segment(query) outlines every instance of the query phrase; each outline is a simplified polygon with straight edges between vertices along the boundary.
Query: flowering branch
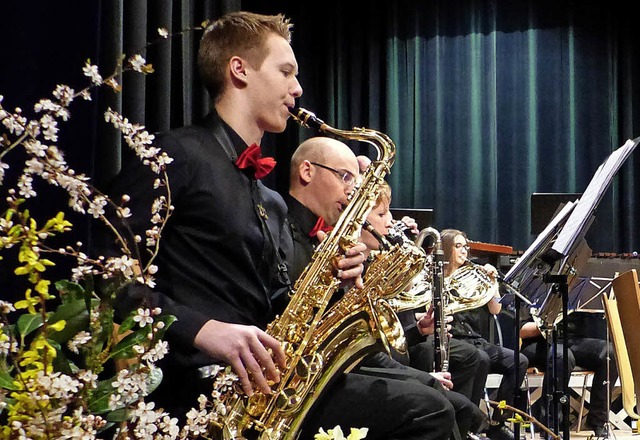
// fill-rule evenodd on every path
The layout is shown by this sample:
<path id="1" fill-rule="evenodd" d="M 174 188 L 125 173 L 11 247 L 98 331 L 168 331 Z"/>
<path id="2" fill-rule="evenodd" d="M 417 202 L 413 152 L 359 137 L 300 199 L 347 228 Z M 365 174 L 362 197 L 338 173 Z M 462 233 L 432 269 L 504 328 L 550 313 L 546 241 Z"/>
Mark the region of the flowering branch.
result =
<path id="1" fill-rule="evenodd" d="M 121 131 L 126 143 L 149 169 L 158 175 L 153 189 L 164 188 L 164 194 L 157 198 L 151 208 L 151 226 L 147 232 L 145 246 L 149 255 L 143 268 L 138 265 L 140 236 L 129 242 L 110 221 L 106 209 L 113 209 L 117 218 L 125 220 L 131 215 L 126 195 L 118 204 L 91 185 L 88 177 L 71 169 L 57 145 L 59 124 L 71 118 L 70 105 L 77 98 L 91 100 L 91 89 L 105 85 L 118 93 L 122 89 L 116 79 L 124 70 L 150 74 L 154 69 L 139 53 L 128 58 L 121 56 L 113 73 L 103 79 L 97 67 L 88 60 L 82 70 L 91 83 L 78 92 L 65 85 L 57 85 L 51 98 L 39 100 L 33 107 L 35 118 L 28 119 L 20 108 L 8 112 L 2 105 L 3 98 L 0 94 L 0 163 L 0 187 L 4 182 L 9 154 L 20 147 L 27 156 L 15 188 L 8 189 L 7 208 L 0 219 L 0 251 L 14 247 L 18 248 L 18 262 L 14 275 L 26 277 L 31 287 L 25 289 L 24 298 L 13 304 L 0 300 L 0 438 L 95 438 L 99 432 L 114 426 L 117 437 L 146 438 L 149 433 L 166 434 L 167 438 L 178 438 L 177 420 L 143 400 L 160 382 L 162 373 L 154 364 L 166 355 L 169 345 L 161 338 L 176 318 L 161 314 L 161 310 L 142 307 L 134 311 L 119 326 L 115 326 L 113 304 L 117 292 L 133 281 L 153 286 L 156 267 L 153 262 L 158 253 L 162 232 L 173 210 L 168 176 L 166 170 L 172 159 L 151 144 L 155 138 L 140 125 L 132 123 L 111 109 L 105 111 L 105 120 Z M 71 230 L 72 226 L 61 211 L 41 227 L 24 207 L 27 200 L 38 197 L 33 185 L 35 176 L 66 191 L 71 210 L 101 220 L 113 234 L 123 254 L 119 257 L 89 257 L 81 250 L 82 243 L 56 248 L 47 244 L 48 239 Z M 62 280 L 55 283 L 45 278 L 45 270 L 55 263 L 46 254 L 54 254 L 75 258 L 78 264 L 71 271 L 71 281 Z M 113 377 L 99 378 L 108 360 L 126 361 Z M 106 295 L 96 293 L 92 279 L 97 275 L 108 281 Z M 169 38 L 167 30 L 159 29 L 160 39 Z M 15 319 L 10 319 L 15 313 L 22 313 Z M 58 296 L 51 288 L 55 284 Z"/>

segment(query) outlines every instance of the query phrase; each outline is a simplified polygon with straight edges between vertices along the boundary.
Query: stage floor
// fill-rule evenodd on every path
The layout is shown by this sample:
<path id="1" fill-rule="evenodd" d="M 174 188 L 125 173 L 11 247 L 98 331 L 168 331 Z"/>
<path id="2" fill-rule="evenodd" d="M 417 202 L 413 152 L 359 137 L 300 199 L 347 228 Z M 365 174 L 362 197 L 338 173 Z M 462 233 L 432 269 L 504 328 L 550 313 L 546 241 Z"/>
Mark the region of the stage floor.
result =
<path id="1" fill-rule="evenodd" d="M 631 431 L 614 429 L 611 434 L 608 438 L 608 440 L 640 440 L 640 434 L 635 434 Z M 570 439 L 598 440 L 605 440 L 607 437 L 595 437 L 593 431 L 579 431 L 581 432 L 570 431 Z M 531 440 L 531 436 L 528 432 L 525 436 L 527 440 Z M 537 432 L 534 440 L 538 440 L 541 438 Z"/>

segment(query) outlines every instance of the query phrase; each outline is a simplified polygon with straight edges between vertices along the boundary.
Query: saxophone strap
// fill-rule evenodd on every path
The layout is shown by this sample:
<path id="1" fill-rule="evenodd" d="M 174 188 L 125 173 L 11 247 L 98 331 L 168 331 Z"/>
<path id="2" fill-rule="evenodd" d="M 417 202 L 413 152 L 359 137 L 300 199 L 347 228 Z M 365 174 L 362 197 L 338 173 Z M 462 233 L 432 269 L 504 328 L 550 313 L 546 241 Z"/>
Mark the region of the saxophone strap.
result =
<path id="1" fill-rule="evenodd" d="M 277 261 L 278 275 L 280 281 L 286 285 L 290 292 L 292 289 L 292 285 L 286 264 L 281 254 L 281 249 L 276 243 L 272 233 L 266 222 L 268 216 L 262 204 L 262 200 L 256 179 L 251 179 L 251 194 L 255 212 L 260 220 L 263 234 L 267 236 L 271 245 L 272 249 Z M 217 124 L 212 127 L 210 132 L 222 147 L 227 156 L 231 162 L 235 163 L 238 157 L 237 153 L 233 147 L 233 143 L 227 132 L 222 124 Z M 266 252 L 263 252 L 262 259 L 266 261 Z"/>

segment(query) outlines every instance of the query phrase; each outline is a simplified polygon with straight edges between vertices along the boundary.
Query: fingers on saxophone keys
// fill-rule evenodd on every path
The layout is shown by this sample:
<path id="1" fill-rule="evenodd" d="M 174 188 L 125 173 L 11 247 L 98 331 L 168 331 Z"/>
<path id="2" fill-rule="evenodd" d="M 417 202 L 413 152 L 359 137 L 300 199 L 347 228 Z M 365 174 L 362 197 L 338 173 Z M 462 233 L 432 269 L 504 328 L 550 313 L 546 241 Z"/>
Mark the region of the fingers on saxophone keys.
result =
<path id="1" fill-rule="evenodd" d="M 250 374 L 245 368 L 242 361 L 239 359 L 229 362 L 233 370 L 237 375 L 241 386 L 244 392 L 247 396 L 251 396 L 253 394 L 252 379 L 250 378 Z"/>
<path id="2" fill-rule="evenodd" d="M 247 379 L 250 383 L 248 388 L 250 389 L 254 386 L 263 393 L 268 394 L 272 393 L 268 381 L 267 376 L 272 375 L 269 368 L 263 367 L 253 354 L 254 353 L 247 353 L 247 355 L 242 357 L 242 361 L 246 370 Z M 243 389 L 247 392 L 247 386 L 245 385 L 245 381 L 243 377 L 239 375 Z M 275 365 L 270 367 L 275 371 Z M 249 392 L 247 395 L 251 395 Z"/>

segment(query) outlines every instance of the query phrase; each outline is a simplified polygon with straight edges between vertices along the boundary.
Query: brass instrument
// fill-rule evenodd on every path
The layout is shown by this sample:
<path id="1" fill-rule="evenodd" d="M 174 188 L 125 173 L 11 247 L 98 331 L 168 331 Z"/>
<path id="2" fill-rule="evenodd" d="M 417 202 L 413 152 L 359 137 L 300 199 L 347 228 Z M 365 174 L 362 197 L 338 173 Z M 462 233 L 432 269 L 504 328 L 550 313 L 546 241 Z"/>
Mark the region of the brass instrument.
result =
<path id="1" fill-rule="evenodd" d="M 433 371 L 447 372 L 449 362 L 449 339 L 446 320 L 447 299 L 443 284 L 444 274 L 443 254 L 440 234 L 436 229 L 428 227 L 421 230 L 413 242 L 403 233 L 406 228 L 402 222 L 395 222 L 393 229 L 406 247 L 413 247 L 422 250 L 424 241 L 429 236 L 433 242 L 433 251 L 428 254 L 426 263 L 423 268 L 412 280 L 408 288 L 389 299 L 389 303 L 394 310 L 398 312 L 423 308 L 427 309 L 433 304 L 434 318 L 434 362 Z"/>
<path id="2" fill-rule="evenodd" d="M 411 282 L 407 288 L 396 294 L 388 300 L 393 309 L 398 312 L 422 308 L 431 303 L 431 299 L 433 284 L 433 253 L 427 253 L 426 258 L 426 262 L 422 270 L 414 276 Z M 394 241 L 402 243 L 403 247 L 421 249 L 424 239 L 429 235 L 429 231 L 433 228 L 426 228 L 420 231 L 414 242 L 403 233 L 406 227 L 401 221 L 394 221 L 393 227 L 390 231 L 390 235 Z"/>
<path id="3" fill-rule="evenodd" d="M 294 120 L 304 127 L 310 127 L 341 138 L 366 142 L 374 146 L 378 156 L 363 173 L 361 181 L 356 185 L 349 201 L 334 228 L 318 246 L 310 262 L 295 283 L 289 303 L 283 313 L 268 325 L 267 332 L 280 341 L 286 355 L 286 368 L 281 373 L 281 381 L 272 386 L 273 394 L 267 395 L 256 391 L 250 398 L 238 390 L 222 400 L 226 410 L 218 420 L 214 437 L 228 440 L 245 438 L 245 433 L 251 431 L 261 440 L 296 439 L 304 418 L 320 394 L 335 375 L 345 370 L 382 344 L 379 331 L 382 325 L 394 332 L 399 327 L 392 322 L 395 315 L 375 312 L 380 302 L 369 304 L 369 295 L 358 295 L 361 311 L 352 314 L 334 307 L 329 309 L 329 303 L 341 281 L 336 276 L 334 263 L 346 249 L 358 241 L 363 223 L 378 197 L 380 186 L 395 160 L 395 145 L 389 137 L 377 131 L 364 128 L 341 130 L 330 127 L 306 109 L 291 109 Z"/>
<path id="4" fill-rule="evenodd" d="M 499 291 L 499 285 L 498 280 L 491 277 L 484 268 L 483 266 L 468 261 L 457 269 L 446 279 L 444 283 L 448 298 L 447 310 L 447 314 L 453 314 L 481 307 L 488 303 Z"/>
<path id="5" fill-rule="evenodd" d="M 393 307 L 389 304 L 399 292 L 406 288 L 416 274 L 422 270 L 426 260 L 426 254 L 421 248 L 414 246 L 406 246 L 384 242 L 384 237 L 378 237 L 384 245 L 382 249 L 373 256 L 373 260 L 368 266 L 365 276 L 363 289 L 352 288 L 338 301 L 334 304 L 321 320 L 313 336 L 311 345 L 317 350 L 321 350 L 322 345 L 327 343 L 325 335 L 334 333 L 348 317 L 366 313 L 363 318 L 370 317 L 374 320 L 372 330 L 377 331 L 387 353 L 391 356 L 391 349 L 404 356 L 408 353 L 404 331 Z"/>

